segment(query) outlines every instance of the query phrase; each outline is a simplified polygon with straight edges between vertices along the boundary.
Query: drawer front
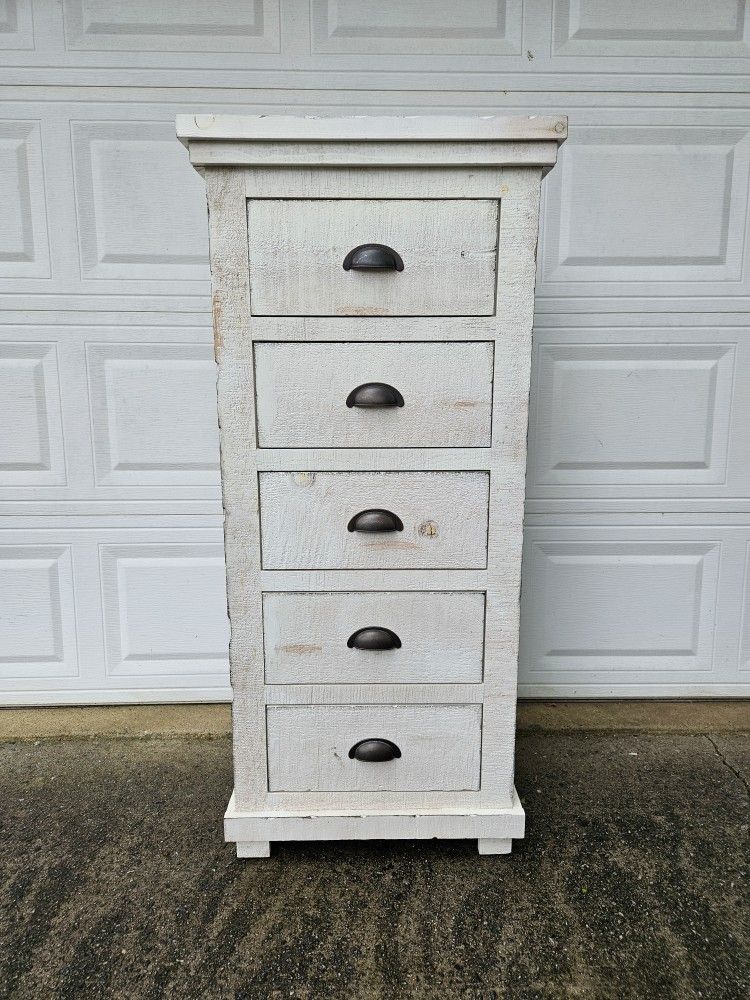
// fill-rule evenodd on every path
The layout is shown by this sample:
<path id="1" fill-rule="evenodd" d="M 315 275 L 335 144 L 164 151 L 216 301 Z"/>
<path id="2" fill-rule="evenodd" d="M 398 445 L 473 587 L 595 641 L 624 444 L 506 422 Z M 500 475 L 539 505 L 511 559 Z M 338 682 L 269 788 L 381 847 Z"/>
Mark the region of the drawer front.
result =
<path id="1" fill-rule="evenodd" d="M 485 595 L 479 592 L 345 592 L 337 593 L 264 593 L 263 610 L 266 684 L 365 683 L 478 683 L 482 681 Z"/>
<path id="2" fill-rule="evenodd" d="M 418 569 L 485 568 L 487 560 L 489 473 L 483 472 L 262 472 L 259 476 L 262 561 L 263 569 Z M 403 529 L 383 532 L 350 530 L 356 517 L 366 510 L 384 510 L 397 518 Z"/>
<path id="3" fill-rule="evenodd" d="M 260 447 L 488 447 L 491 443 L 493 346 L 490 342 L 415 343 L 255 343 L 255 361 L 258 438 Z M 373 400 L 373 391 L 361 387 L 381 382 L 380 396 Z"/>
<path id="4" fill-rule="evenodd" d="M 248 200 L 248 221 L 251 312 L 257 315 L 397 316 L 402 315 L 492 315 L 495 310 L 495 284 L 499 202 L 491 200 L 325 200 Z M 366 244 L 382 244 L 397 252 L 403 263 L 403 271 L 344 270 L 343 263 L 349 251 Z"/>
<path id="5" fill-rule="evenodd" d="M 478 790 L 480 781 L 481 709 L 478 705 L 353 706 L 271 706 L 267 707 L 268 773 L 269 791 L 438 791 Z M 349 752 L 358 742 L 371 739 L 388 740 L 400 749 L 400 757 L 389 761 L 364 761 L 350 758 Z"/>

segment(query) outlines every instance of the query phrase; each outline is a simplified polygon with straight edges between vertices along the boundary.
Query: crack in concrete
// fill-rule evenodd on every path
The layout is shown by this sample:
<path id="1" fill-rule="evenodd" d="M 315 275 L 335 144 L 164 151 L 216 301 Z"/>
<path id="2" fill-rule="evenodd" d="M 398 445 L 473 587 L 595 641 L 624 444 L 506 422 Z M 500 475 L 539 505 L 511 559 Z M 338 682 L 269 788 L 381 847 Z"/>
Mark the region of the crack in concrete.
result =
<path id="1" fill-rule="evenodd" d="M 750 802 L 750 784 L 743 774 L 731 763 L 728 760 L 712 736 L 704 732 L 704 737 L 711 745 L 716 755 L 723 764 L 739 781 L 742 785 Z"/>

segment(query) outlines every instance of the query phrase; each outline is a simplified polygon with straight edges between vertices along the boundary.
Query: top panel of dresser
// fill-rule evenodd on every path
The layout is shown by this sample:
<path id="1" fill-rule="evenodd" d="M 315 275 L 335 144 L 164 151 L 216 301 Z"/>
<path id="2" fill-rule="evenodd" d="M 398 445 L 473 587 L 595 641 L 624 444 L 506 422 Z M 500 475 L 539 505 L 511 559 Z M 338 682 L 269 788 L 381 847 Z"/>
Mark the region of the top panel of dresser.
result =
<path id="1" fill-rule="evenodd" d="M 463 317 L 478 320 L 495 315 L 497 278 L 503 267 L 501 231 L 504 198 L 513 196 L 512 174 L 521 169 L 545 172 L 555 162 L 558 146 L 568 132 L 565 116 L 451 118 L 440 116 L 320 118 L 316 117 L 179 115 L 176 128 L 198 169 L 235 168 L 244 188 L 243 225 L 247 227 L 247 275 L 251 315 L 262 318 Z M 362 264 L 360 250 L 369 247 L 391 264 L 380 268 Z"/>

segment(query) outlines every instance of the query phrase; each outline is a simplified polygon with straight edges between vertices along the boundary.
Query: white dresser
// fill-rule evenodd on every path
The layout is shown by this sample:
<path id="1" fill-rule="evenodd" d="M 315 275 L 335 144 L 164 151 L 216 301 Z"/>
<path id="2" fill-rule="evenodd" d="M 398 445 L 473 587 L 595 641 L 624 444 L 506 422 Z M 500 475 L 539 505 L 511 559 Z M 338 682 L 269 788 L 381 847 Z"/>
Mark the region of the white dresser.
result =
<path id="1" fill-rule="evenodd" d="M 519 597 L 531 337 L 540 184 L 567 132 L 565 117 L 369 118 L 219 117 L 179 116 L 177 132 L 206 181 L 208 199 L 231 644 L 235 785 L 224 826 L 240 857 L 267 857 L 271 841 L 392 838 L 477 838 L 481 853 L 506 853 L 524 830 L 524 814 L 513 785 Z"/>

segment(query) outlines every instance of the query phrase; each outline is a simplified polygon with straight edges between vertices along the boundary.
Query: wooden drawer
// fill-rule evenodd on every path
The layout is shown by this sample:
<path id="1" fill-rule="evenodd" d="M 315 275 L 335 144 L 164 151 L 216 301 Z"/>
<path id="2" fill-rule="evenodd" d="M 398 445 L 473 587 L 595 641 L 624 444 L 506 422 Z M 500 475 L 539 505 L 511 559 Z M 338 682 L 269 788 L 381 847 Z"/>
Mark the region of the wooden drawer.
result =
<path id="1" fill-rule="evenodd" d="M 478 790 L 480 782 L 481 706 L 433 704 L 408 706 L 378 705 L 335 706 L 271 706 L 267 707 L 268 791 L 441 791 Z M 377 762 L 356 760 L 348 755 L 357 742 L 373 738 L 391 741 L 401 753 L 397 759 Z"/>
<path id="2" fill-rule="evenodd" d="M 258 440 L 259 447 L 488 447 L 491 443 L 493 344 L 488 342 L 418 343 L 255 343 L 255 362 Z M 381 384 L 380 397 L 373 400 L 372 383 Z"/>
<path id="3" fill-rule="evenodd" d="M 266 684 L 363 683 L 477 683 L 482 681 L 485 595 L 479 592 L 401 592 L 293 593 L 264 593 L 263 616 Z M 392 648 L 365 648 L 380 645 Z"/>
<path id="4" fill-rule="evenodd" d="M 397 316 L 402 315 L 494 315 L 499 202 L 492 200 L 445 199 L 338 200 L 252 199 L 248 201 L 249 260 L 251 312 L 257 315 Z M 384 244 L 401 255 L 403 271 L 345 270 L 343 264 L 348 252 L 364 244 Z"/>
<path id="5" fill-rule="evenodd" d="M 489 474 L 485 472 L 261 472 L 259 476 L 262 565 L 264 569 L 384 569 L 485 568 L 487 560 Z M 403 529 L 381 532 L 350 530 L 353 519 L 363 511 L 382 509 L 396 516 Z"/>

